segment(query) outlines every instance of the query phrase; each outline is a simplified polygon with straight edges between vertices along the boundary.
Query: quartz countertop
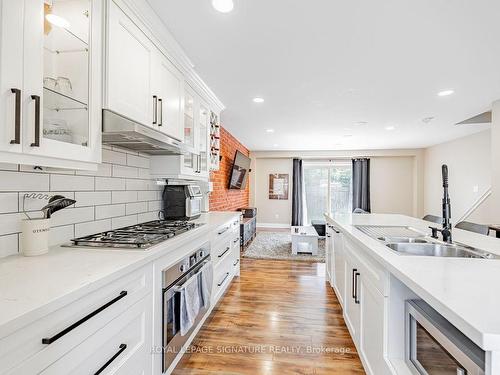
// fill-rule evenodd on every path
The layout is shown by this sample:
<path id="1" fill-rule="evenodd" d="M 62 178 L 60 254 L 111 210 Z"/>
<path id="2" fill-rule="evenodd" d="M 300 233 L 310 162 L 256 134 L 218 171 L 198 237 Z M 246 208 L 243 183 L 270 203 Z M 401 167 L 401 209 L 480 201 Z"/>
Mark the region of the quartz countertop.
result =
<path id="1" fill-rule="evenodd" d="M 356 225 L 408 226 L 430 235 L 429 226 L 435 224 L 404 215 L 372 214 L 332 215 L 326 214 L 327 221 L 339 228 L 347 236 L 365 248 L 366 252 L 441 314 L 485 351 L 500 351 L 500 296 L 498 289 L 500 282 L 500 260 L 461 258 L 451 258 L 399 255 L 377 240 L 370 237 L 357 229 Z M 489 251 L 500 256 L 500 240 L 492 237 L 477 234 L 453 228 L 453 241 Z"/>
<path id="2" fill-rule="evenodd" d="M 102 286 L 162 256 L 200 236 L 207 235 L 221 225 L 239 216 L 239 212 L 212 212 L 203 215 L 194 222 L 205 224 L 197 228 L 155 245 L 146 250 L 129 250 L 117 249 L 68 247 L 56 246 L 51 248 L 47 254 L 34 257 L 25 257 L 21 255 L 14 255 L 0 259 L 0 339 L 26 324 L 41 317 Z"/>

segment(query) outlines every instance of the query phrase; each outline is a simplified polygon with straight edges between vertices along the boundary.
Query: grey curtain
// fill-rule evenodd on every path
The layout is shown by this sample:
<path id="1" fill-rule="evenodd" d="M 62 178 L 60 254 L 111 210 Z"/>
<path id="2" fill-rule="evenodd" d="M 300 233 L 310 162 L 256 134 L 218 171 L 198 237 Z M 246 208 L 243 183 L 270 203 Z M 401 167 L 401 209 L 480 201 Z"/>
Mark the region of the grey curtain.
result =
<path id="1" fill-rule="evenodd" d="M 303 209 L 304 211 L 303 202 L 303 169 L 302 160 L 298 159 L 293 159 L 293 174 L 292 181 L 293 179 L 292 192 L 292 226 L 299 226 L 303 225 Z"/>
<path id="2" fill-rule="evenodd" d="M 360 159 L 352 159 L 352 169 L 353 199 L 352 210 L 359 209 L 363 210 L 367 212 L 371 212 L 370 195 L 370 159 L 364 158 Z"/>

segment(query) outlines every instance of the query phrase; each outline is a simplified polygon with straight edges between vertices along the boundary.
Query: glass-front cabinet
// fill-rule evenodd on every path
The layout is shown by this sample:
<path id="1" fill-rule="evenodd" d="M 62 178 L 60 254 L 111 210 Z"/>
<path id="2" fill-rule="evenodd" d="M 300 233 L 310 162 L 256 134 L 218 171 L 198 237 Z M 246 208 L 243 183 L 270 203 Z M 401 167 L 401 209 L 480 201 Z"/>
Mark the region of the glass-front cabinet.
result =
<path id="1" fill-rule="evenodd" d="M 205 177 L 208 177 L 209 173 L 209 149 L 208 151 L 209 143 L 209 133 L 210 111 L 208 105 L 202 102 L 200 104 L 199 127 L 199 156 L 198 160 L 199 162 L 198 169 L 200 174 Z"/>
<path id="2" fill-rule="evenodd" d="M 183 170 L 183 174 L 196 174 L 198 170 L 198 166 L 197 139 L 198 135 L 197 128 L 197 115 L 195 108 L 199 107 L 199 102 L 194 92 L 187 84 L 185 88 L 184 109 L 184 144 L 186 147 L 187 152 L 182 156 Z"/>
<path id="3" fill-rule="evenodd" d="M 20 64 L 23 68 L 19 75 L 19 82 L 8 82 L 12 97 L 0 97 L 0 108 L 7 112 L 7 120 L 0 134 L 0 150 L 21 153 L 20 163 L 62 167 L 85 168 L 99 162 L 101 146 L 100 137 L 101 78 L 102 0 L 24 0 L 24 7 L 20 7 L 21 0 L 2 0 L 0 52 L 3 64 L 0 64 L 0 81 L 3 90 L 7 84 L 5 77 L 11 70 L 9 65 Z M 19 35 L 10 31 L 22 32 L 19 41 L 9 41 L 4 35 L 15 35 L 14 40 Z M 14 15 L 10 11 L 22 21 L 22 26 L 8 19 Z"/>

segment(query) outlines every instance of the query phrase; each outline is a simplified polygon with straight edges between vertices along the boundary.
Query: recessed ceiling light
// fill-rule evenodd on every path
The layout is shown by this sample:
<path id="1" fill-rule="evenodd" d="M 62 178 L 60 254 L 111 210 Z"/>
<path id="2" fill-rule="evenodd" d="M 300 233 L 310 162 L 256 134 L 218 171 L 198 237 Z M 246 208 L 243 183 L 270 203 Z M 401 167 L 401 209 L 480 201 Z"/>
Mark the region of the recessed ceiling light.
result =
<path id="1" fill-rule="evenodd" d="M 359 122 L 355 122 L 354 125 L 359 126 L 367 125 L 369 123 L 365 121 L 357 121 Z"/>
<path id="2" fill-rule="evenodd" d="M 273 147 L 278 147 L 280 145 L 276 144 L 273 144 Z"/>
<path id="3" fill-rule="evenodd" d="M 228 13 L 232 11 L 234 7 L 234 5 L 233 0 L 212 0 L 212 6 L 218 11 L 222 13 Z"/>
<path id="4" fill-rule="evenodd" d="M 68 28 L 70 27 L 70 23 L 64 18 L 60 16 L 53 14 L 47 14 L 45 17 L 48 22 L 55 26 L 57 26 L 63 28 Z"/>
<path id="5" fill-rule="evenodd" d="M 274 129 L 266 129 L 266 132 L 269 133 L 274 133 Z"/>
<path id="6" fill-rule="evenodd" d="M 352 134 L 344 134 L 343 137 L 345 138 L 349 138 L 353 136 Z"/>
<path id="7" fill-rule="evenodd" d="M 385 130 L 390 131 L 395 130 L 395 126 L 387 126 L 386 125 Z"/>
<path id="8" fill-rule="evenodd" d="M 253 97 L 253 102 L 258 103 L 263 103 L 264 101 L 265 100 L 261 97 L 255 97 L 254 99 Z"/>
<path id="9" fill-rule="evenodd" d="M 448 89 L 449 90 L 444 90 L 439 92 L 438 95 L 438 96 L 442 97 L 452 95 L 454 92 L 454 90 Z"/>
<path id="10" fill-rule="evenodd" d="M 434 117 L 430 116 L 428 117 L 426 117 L 422 119 L 422 122 L 426 124 L 427 124 L 434 120 Z"/>

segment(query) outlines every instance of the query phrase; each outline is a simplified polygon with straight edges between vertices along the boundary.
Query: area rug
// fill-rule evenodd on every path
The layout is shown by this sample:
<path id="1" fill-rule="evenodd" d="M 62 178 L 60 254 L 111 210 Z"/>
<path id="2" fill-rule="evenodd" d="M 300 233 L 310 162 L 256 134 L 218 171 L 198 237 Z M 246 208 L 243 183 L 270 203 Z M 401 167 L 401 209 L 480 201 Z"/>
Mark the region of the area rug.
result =
<path id="1" fill-rule="evenodd" d="M 291 244 L 291 236 L 289 233 L 281 232 L 258 232 L 256 237 L 244 252 L 243 256 L 248 258 L 263 259 L 291 260 L 315 262 L 325 262 L 325 239 L 318 239 L 318 255 L 313 256 L 309 253 L 300 253 L 296 255 L 292 255 Z"/>

